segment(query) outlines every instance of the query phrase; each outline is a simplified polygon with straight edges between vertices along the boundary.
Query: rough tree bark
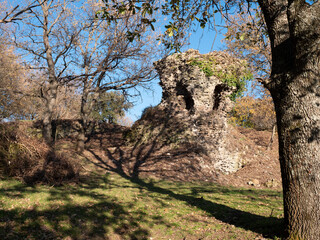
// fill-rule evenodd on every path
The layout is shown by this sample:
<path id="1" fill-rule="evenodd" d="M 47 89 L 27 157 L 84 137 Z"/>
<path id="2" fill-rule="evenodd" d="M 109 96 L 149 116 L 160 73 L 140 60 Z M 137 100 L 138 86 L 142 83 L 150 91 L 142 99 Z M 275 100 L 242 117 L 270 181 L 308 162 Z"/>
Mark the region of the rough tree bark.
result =
<path id="1" fill-rule="evenodd" d="M 279 149 L 284 199 L 284 215 L 289 239 L 302 239 L 315 240 L 320 239 L 320 136 L 320 8 L 320 1 L 316 2 L 311 5 L 302 0 L 258 0 L 264 14 L 272 47 L 272 71 L 270 81 L 264 83 L 271 93 L 275 104 L 279 139 Z"/>
<path id="2" fill-rule="evenodd" d="M 84 88 L 81 99 L 80 118 L 80 128 L 77 139 L 77 149 L 76 149 L 78 153 L 82 153 L 85 147 L 86 133 L 86 131 L 88 123 L 88 106 L 87 108 L 88 102 L 88 94 L 89 96 L 88 90 L 85 86 Z"/>
<path id="3" fill-rule="evenodd" d="M 83 88 L 82 97 L 81 97 L 80 118 L 80 130 L 78 135 L 77 144 L 77 152 L 82 153 L 85 148 L 85 144 L 88 136 L 88 129 L 91 127 L 95 128 L 94 124 L 92 127 L 93 121 L 93 119 L 90 119 L 90 114 L 94 105 L 96 97 L 93 97 L 90 101 L 89 97 L 90 91 L 90 86 L 93 82 L 86 80 L 88 81 L 84 81 Z M 92 94 L 96 95 L 96 92 Z"/>
<path id="4" fill-rule="evenodd" d="M 41 6 L 43 14 L 43 43 L 45 47 L 46 58 L 48 69 L 48 85 L 43 91 L 43 96 L 45 100 L 46 106 L 46 110 L 44 114 L 43 121 L 43 136 L 45 140 L 49 146 L 53 145 L 55 140 L 55 127 L 52 126 L 53 122 L 54 108 L 55 108 L 58 88 L 58 81 L 55 72 L 55 64 L 53 58 L 52 52 L 52 48 L 50 45 L 49 37 L 50 31 L 48 18 L 49 14 L 49 7 L 46 1 Z"/>

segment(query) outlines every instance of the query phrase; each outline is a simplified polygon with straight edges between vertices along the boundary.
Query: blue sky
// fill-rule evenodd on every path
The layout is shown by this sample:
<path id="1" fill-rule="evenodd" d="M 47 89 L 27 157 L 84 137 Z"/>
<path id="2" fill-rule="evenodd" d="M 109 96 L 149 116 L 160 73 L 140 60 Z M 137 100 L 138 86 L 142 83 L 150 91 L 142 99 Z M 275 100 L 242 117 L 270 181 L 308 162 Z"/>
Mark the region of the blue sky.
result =
<path id="1" fill-rule="evenodd" d="M 216 50 L 222 50 L 223 48 L 221 41 L 223 39 L 223 35 L 215 32 L 211 30 L 211 31 L 207 28 L 203 29 L 199 27 L 191 34 L 190 40 L 190 44 L 182 49 L 182 51 L 186 51 L 188 49 L 197 49 L 200 53 L 204 54 Z M 160 103 L 162 94 L 162 90 L 158 83 L 159 81 L 158 79 L 151 84 L 152 91 L 150 90 L 139 89 L 141 97 L 137 97 L 129 100 L 133 102 L 134 107 L 127 112 L 127 116 L 131 118 L 134 122 L 135 121 L 140 118 L 142 112 L 146 107 L 158 105 Z M 13 6 L 20 2 L 17 0 L 13 0 L 10 2 Z M 164 32 L 164 29 L 162 25 L 162 32 Z M 217 17 L 218 21 L 221 18 Z"/>
<path id="2" fill-rule="evenodd" d="M 223 34 L 208 30 L 208 28 L 202 29 L 200 27 L 194 31 L 190 38 L 190 45 L 187 46 L 182 50 L 185 51 L 188 49 L 197 49 L 201 54 L 205 54 L 213 51 L 224 50 L 224 45 L 222 44 Z M 162 94 L 162 90 L 158 83 L 159 80 L 153 82 L 151 86 L 154 91 L 141 90 L 141 98 L 134 98 L 134 107 L 127 112 L 127 116 L 128 116 L 134 121 L 138 120 L 141 116 L 142 111 L 147 107 L 151 106 L 155 106 L 160 103 Z"/>

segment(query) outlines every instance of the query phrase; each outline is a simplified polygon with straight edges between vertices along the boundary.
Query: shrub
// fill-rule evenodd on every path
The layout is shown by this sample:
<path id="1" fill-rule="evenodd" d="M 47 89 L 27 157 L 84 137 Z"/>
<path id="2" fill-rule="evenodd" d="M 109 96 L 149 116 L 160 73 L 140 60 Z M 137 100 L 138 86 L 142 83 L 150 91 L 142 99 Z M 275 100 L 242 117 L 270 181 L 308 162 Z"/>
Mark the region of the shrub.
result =
<path id="1" fill-rule="evenodd" d="M 274 106 L 271 97 L 259 98 L 254 98 L 250 96 L 245 96 L 247 97 L 238 98 L 231 113 L 229 115 L 229 122 L 236 125 L 246 127 L 253 128 L 259 130 L 271 130 L 276 121 L 275 114 Z"/>
<path id="2" fill-rule="evenodd" d="M 66 181 L 74 181 L 78 179 L 79 171 L 72 162 L 71 159 L 53 151 L 42 141 L 36 137 L 25 134 L 27 131 L 20 125 L 16 123 L 5 123 L 0 125 L 0 176 L 15 177 L 19 178 L 28 183 L 45 183 L 53 185 L 59 185 Z"/>

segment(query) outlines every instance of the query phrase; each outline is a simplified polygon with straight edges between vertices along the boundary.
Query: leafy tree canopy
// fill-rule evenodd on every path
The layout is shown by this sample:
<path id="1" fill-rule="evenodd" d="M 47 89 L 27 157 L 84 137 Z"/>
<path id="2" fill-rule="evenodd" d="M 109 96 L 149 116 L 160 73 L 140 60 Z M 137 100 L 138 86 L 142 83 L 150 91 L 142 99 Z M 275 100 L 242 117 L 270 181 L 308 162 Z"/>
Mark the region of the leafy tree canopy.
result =
<path id="1" fill-rule="evenodd" d="M 117 123 L 119 119 L 125 115 L 125 111 L 133 107 L 132 103 L 127 101 L 125 95 L 120 92 L 112 91 L 108 91 L 110 92 L 104 92 L 100 94 L 98 98 L 95 102 L 93 106 L 93 110 L 91 114 L 91 117 L 95 120 L 101 121 L 109 123 Z"/>

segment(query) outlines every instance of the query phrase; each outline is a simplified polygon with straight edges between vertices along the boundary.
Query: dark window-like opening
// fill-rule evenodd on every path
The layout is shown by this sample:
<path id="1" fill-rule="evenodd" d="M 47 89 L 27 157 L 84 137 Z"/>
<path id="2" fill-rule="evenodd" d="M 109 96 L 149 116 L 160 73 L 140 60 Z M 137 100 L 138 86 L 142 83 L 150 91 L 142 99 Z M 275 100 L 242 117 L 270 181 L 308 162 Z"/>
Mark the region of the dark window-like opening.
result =
<path id="1" fill-rule="evenodd" d="M 190 93 L 185 86 L 180 82 L 179 82 L 176 87 L 177 96 L 182 95 L 185 102 L 186 108 L 186 109 L 190 111 L 193 110 L 194 106 L 194 101 L 191 94 Z"/>
<path id="2" fill-rule="evenodd" d="M 222 95 L 223 91 L 227 90 L 227 86 L 223 84 L 220 84 L 216 86 L 214 91 L 213 102 L 214 100 L 213 110 L 217 110 L 219 107 L 222 100 Z"/>

